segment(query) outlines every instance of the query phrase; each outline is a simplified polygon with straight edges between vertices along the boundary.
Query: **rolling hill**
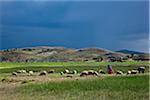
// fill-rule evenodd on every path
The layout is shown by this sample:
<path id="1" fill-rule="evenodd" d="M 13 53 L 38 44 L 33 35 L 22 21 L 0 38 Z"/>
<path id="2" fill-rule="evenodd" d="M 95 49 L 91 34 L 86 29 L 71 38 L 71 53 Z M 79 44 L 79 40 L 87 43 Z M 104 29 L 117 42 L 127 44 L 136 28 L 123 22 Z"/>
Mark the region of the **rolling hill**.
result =
<path id="1" fill-rule="evenodd" d="M 34 47 L 22 48 L 18 48 L 3 50 L 0 51 L 1 61 L 5 61 L 20 62 L 22 61 L 27 62 L 46 62 L 56 62 L 73 61 L 84 61 L 93 60 L 93 58 L 103 58 L 103 60 L 108 60 L 108 56 L 120 57 L 124 57 L 128 55 L 127 54 L 116 52 L 115 52 L 108 50 L 100 48 L 87 48 L 75 49 L 71 48 L 57 47 L 53 47 L 42 46 L 38 47 Z"/>

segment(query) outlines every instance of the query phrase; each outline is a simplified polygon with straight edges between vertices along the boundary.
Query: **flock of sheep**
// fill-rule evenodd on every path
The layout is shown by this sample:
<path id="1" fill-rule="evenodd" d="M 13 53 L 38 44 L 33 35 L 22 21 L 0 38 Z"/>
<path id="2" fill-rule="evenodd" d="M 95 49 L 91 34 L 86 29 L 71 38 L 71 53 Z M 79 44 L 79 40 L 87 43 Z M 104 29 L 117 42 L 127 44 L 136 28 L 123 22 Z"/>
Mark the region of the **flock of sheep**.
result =
<path id="1" fill-rule="evenodd" d="M 138 68 L 133 70 L 129 70 L 125 73 L 119 70 L 114 73 L 114 74 L 119 75 L 126 75 L 124 74 L 128 75 L 131 74 L 144 73 L 145 71 L 145 67 L 140 67 Z M 91 70 L 85 70 L 80 73 L 80 77 L 85 76 L 91 75 L 96 76 L 98 76 L 98 74 L 106 74 L 108 73 L 102 70 L 97 71 Z M 16 76 L 20 74 L 23 74 L 34 75 L 35 72 L 31 71 L 21 70 L 17 70 L 19 71 L 12 72 L 12 75 Z M 60 72 L 60 75 L 67 74 L 67 77 L 72 77 L 71 74 L 77 74 L 77 71 L 75 70 L 71 71 L 67 69 L 63 70 L 65 71 Z M 40 76 L 47 75 L 48 74 L 55 73 L 55 70 L 52 70 L 48 71 L 42 71 L 37 74 Z"/>

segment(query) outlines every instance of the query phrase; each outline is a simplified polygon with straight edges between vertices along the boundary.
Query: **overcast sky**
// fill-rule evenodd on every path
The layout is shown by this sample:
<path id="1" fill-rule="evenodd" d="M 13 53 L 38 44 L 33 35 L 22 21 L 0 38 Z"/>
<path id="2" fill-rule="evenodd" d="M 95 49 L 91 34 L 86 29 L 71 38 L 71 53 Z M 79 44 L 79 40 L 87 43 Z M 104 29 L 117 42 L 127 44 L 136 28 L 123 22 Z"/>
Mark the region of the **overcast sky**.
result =
<path id="1" fill-rule="evenodd" d="M 0 18 L 1 18 L 0 27 L 1 32 L 0 34 L 1 38 L 1 42 L 0 49 L 27 47 L 38 46 L 62 46 L 72 48 L 98 47 L 113 50 L 127 49 L 132 50 L 148 52 L 149 30 L 149 16 L 148 12 L 149 8 L 148 1 L 105 1 L 107 2 L 101 1 L 77 1 L 79 2 L 71 1 L 59 1 L 55 2 L 49 1 L 41 2 L 43 1 L 28 1 L 24 2 L 18 1 L 8 2 L 0 1 L 1 5 Z"/>

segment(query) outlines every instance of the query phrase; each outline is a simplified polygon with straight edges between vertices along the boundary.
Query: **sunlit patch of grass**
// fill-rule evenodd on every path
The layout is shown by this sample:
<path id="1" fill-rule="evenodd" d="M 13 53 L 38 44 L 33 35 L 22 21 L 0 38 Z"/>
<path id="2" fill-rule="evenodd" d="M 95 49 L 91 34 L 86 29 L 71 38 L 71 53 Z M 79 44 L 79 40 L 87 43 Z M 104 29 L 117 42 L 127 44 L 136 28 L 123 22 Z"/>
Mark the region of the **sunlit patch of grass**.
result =
<path id="1" fill-rule="evenodd" d="M 0 73 L 7 73 L 21 69 L 24 69 L 28 71 L 31 70 L 35 71 L 48 70 L 54 69 L 57 73 L 64 70 L 65 69 L 73 70 L 77 70 L 79 72 L 83 71 L 81 70 L 86 70 L 91 69 L 96 70 L 98 71 L 99 69 L 106 70 L 106 69 L 105 65 L 106 66 L 109 64 L 113 66 L 114 70 L 114 71 L 119 70 L 126 71 L 131 69 L 135 69 L 139 67 L 140 66 L 144 66 L 146 67 L 146 71 L 148 71 L 149 67 L 148 62 L 135 62 L 137 61 L 129 62 L 92 62 L 88 61 L 90 62 L 34 62 L 30 63 L 20 62 L 1 62 L 0 65 Z"/>
<path id="2" fill-rule="evenodd" d="M 113 66 L 121 66 L 119 65 L 125 66 L 129 66 L 138 65 L 136 66 L 143 65 L 147 65 L 150 63 L 148 62 L 143 62 L 145 61 L 141 62 L 134 61 L 122 62 L 96 62 L 91 61 L 87 62 L 0 62 L 0 66 L 1 70 L 3 68 L 7 68 L 20 67 L 35 66 L 39 67 L 37 66 L 50 67 L 59 67 L 57 66 L 61 67 L 74 66 L 104 66 L 109 64 Z"/>

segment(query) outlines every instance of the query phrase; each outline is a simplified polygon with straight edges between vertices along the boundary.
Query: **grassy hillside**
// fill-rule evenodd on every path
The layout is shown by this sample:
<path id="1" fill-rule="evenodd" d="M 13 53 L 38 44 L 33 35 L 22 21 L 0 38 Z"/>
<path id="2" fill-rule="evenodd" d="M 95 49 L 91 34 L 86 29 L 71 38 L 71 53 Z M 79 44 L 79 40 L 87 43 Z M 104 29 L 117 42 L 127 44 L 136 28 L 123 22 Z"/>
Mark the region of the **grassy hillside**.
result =
<path id="1" fill-rule="evenodd" d="M 56 62 L 73 61 L 79 61 L 92 60 L 94 58 L 99 57 L 103 57 L 103 60 L 107 60 L 106 54 L 110 54 L 117 57 L 122 57 L 126 56 L 126 54 L 113 52 L 111 51 L 99 48 L 93 48 L 75 49 L 70 48 L 56 47 L 32 47 L 28 48 L 18 48 L 14 49 L 2 50 L 0 51 L 1 61 L 12 62 L 46 62 L 44 61 L 51 62 Z"/>

